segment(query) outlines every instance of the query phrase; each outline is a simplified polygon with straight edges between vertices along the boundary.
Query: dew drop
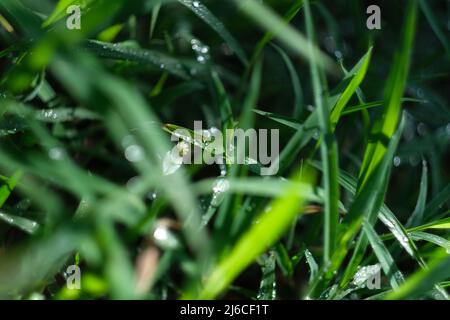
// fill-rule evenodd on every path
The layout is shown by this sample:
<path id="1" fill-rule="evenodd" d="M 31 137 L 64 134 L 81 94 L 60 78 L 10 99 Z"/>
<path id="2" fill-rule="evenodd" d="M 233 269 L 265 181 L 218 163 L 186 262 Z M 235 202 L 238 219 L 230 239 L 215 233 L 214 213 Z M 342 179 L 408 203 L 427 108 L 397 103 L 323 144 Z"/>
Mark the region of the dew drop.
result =
<path id="1" fill-rule="evenodd" d="M 129 145 L 125 150 L 125 157 L 128 161 L 133 162 L 137 162 L 141 161 L 144 157 L 144 153 L 141 147 L 137 145 Z"/>
<path id="2" fill-rule="evenodd" d="M 63 148 L 59 147 L 54 147 L 49 150 L 48 154 L 50 158 L 51 159 L 56 161 L 63 160 L 66 154 L 65 150 Z"/>

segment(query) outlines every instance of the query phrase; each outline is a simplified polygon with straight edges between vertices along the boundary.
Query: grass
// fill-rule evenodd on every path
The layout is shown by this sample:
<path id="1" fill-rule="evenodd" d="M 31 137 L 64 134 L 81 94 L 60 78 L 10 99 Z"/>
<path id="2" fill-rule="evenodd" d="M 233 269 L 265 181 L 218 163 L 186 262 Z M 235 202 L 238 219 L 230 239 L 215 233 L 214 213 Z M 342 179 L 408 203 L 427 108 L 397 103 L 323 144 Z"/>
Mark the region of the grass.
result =
<path id="1" fill-rule="evenodd" d="M 366 30 L 365 9 L 356 1 L 300 1 L 83 0 L 2 0 L 0 7 L 0 263 L 0 298 L 22 299 L 447 299 L 450 279 L 449 165 L 450 117 L 448 85 L 450 64 L 445 12 L 450 6 L 442 1 L 403 0 L 401 14 L 396 4 L 382 4 L 382 30 Z M 201 120 L 207 129 L 216 128 L 223 133 L 240 128 L 279 129 L 280 157 L 266 169 L 272 175 L 260 176 L 262 165 L 246 157 L 247 165 L 233 163 L 228 153 L 222 165 L 169 163 L 167 153 L 175 146 L 169 135 L 180 128 L 193 135 L 194 121 Z M 67 30 L 65 8 L 76 4 L 82 7 L 82 30 Z M 80 290 L 70 290 L 66 285 L 72 264 L 81 268 Z M 196 136 L 179 136 L 186 143 L 208 151 L 209 143 Z M 365 287 L 374 270 L 380 270 L 380 288 Z"/>

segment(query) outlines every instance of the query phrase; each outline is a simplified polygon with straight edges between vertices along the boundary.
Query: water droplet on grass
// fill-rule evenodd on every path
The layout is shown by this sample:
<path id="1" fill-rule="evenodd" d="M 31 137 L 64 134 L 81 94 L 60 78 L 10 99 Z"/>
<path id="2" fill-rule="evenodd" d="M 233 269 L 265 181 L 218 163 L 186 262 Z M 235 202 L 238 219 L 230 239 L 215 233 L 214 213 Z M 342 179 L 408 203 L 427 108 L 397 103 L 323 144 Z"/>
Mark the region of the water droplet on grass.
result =
<path id="1" fill-rule="evenodd" d="M 49 150 L 48 154 L 50 158 L 51 159 L 57 161 L 62 160 L 65 158 L 66 154 L 65 150 L 63 148 L 59 147 L 54 147 Z"/>
<path id="2" fill-rule="evenodd" d="M 221 178 L 216 181 L 213 187 L 213 192 L 216 193 L 221 193 L 226 192 L 229 188 L 229 181 L 225 179 Z"/>
<path id="3" fill-rule="evenodd" d="M 130 145 L 132 146 L 128 146 L 125 150 L 125 157 L 128 161 L 132 162 L 136 162 L 141 161 L 144 157 L 144 153 L 141 147 L 137 145 Z"/>

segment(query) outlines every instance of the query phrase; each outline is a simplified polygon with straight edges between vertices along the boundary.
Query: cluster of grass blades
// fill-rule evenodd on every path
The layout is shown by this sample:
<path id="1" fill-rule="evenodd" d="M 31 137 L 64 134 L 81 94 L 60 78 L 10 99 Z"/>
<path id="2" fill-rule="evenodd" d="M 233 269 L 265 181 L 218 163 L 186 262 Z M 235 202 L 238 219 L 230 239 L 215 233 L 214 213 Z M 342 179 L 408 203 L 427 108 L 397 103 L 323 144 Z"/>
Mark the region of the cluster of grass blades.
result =
<path id="1" fill-rule="evenodd" d="M 365 9 L 359 1 L 155 0 L 1 0 L 0 13 L 0 298 L 26 299 L 449 299 L 450 266 L 449 169 L 450 115 L 448 85 L 450 65 L 448 26 L 444 13 L 450 5 L 441 1 L 401 0 L 401 7 L 387 2 L 382 9 L 382 30 L 367 30 Z M 271 175 L 260 176 L 261 163 L 247 157 L 244 166 L 225 161 L 224 165 L 181 165 L 168 162 L 168 153 L 174 146 L 170 135 L 182 128 L 191 135 L 176 137 L 203 150 L 208 145 L 193 132 L 193 121 L 204 121 L 209 131 L 254 128 L 279 129 L 280 138 L 279 157 L 266 168 Z M 81 8 L 81 30 L 68 30 L 66 9 L 74 4 Z M 81 269 L 80 288 L 74 291 L 68 284 L 73 264 Z M 380 280 L 376 289 L 365 285 L 378 275 Z"/>

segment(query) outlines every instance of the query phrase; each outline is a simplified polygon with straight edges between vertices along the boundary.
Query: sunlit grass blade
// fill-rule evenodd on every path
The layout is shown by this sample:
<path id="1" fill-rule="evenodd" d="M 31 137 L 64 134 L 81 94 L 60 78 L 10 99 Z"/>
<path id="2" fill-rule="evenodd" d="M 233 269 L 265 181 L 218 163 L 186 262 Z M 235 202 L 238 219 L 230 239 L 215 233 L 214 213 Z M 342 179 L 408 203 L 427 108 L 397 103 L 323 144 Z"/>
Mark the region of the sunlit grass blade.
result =
<path id="1" fill-rule="evenodd" d="M 374 124 L 371 135 L 376 138 L 367 146 L 360 174 L 359 190 L 363 187 L 366 182 L 383 157 L 386 151 L 385 137 L 388 138 L 392 136 L 396 130 L 401 112 L 401 99 L 404 93 L 409 71 L 416 25 L 417 13 L 417 2 L 414 0 L 410 0 L 405 15 L 404 31 L 401 46 L 398 53 L 395 56 L 392 69 L 385 87 L 385 99 L 384 97 L 385 106 L 379 121 Z"/>
<path id="2" fill-rule="evenodd" d="M 0 176 L 0 208 L 1 208 L 9 197 L 22 176 L 22 171 L 18 170 L 9 178 Z"/>
<path id="3" fill-rule="evenodd" d="M 385 298 L 390 300 L 397 299 L 416 298 L 418 295 L 431 290 L 433 286 L 441 281 L 447 280 L 450 275 L 450 257 L 444 250 L 438 249 L 434 254 L 433 258 L 429 265 L 428 269 L 418 271 L 407 279 L 405 283 L 398 289 L 388 294 Z M 441 294 L 437 294 L 436 299 L 441 299 L 443 298 Z"/>
<path id="4" fill-rule="evenodd" d="M 205 299 L 212 299 L 216 297 L 225 290 L 240 273 L 279 238 L 298 214 L 298 210 L 301 206 L 303 201 L 303 197 L 299 195 L 296 188 L 287 188 L 283 196 L 273 201 L 270 206 L 270 210 L 264 213 L 258 219 L 259 223 L 254 225 L 242 236 L 231 250 L 219 263 L 212 271 L 208 277 L 198 298 Z"/>
<path id="5" fill-rule="evenodd" d="M 345 107 L 364 79 L 368 69 L 370 63 L 372 52 L 372 47 L 370 47 L 367 52 L 349 73 L 349 75 L 345 78 L 351 78 L 350 82 L 340 95 L 338 100 L 331 113 L 330 119 L 332 127 L 335 128 L 343 111 Z"/>

